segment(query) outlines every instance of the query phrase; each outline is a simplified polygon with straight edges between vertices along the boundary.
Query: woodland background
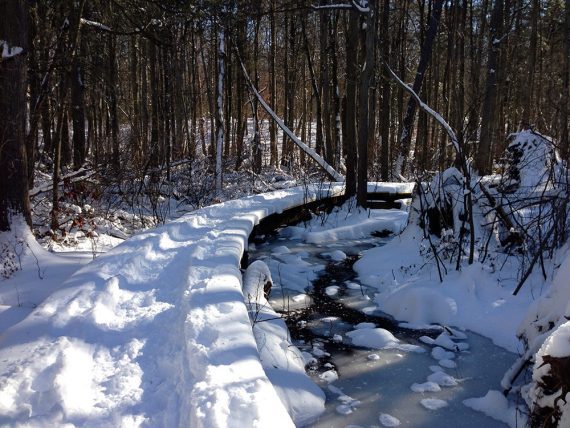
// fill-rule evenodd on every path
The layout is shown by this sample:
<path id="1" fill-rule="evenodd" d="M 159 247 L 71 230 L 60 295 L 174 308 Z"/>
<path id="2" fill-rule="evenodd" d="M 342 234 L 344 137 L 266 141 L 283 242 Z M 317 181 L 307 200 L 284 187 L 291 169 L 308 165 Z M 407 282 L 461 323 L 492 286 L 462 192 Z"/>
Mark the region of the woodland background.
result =
<path id="1" fill-rule="evenodd" d="M 99 0 L 35 1 L 13 0 L 1 3 L 0 18 L 4 48 L 0 68 L 0 168 L 3 172 L 0 188 L 0 229 L 8 230 L 11 213 L 22 212 L 30 222 L 29 193 L 39 176 L 59 183 L 62 177 L 96 174 L 101 183 L 116 186 L 117 192 L 153 194 L 152 184 L 172 181 L 172 171 L 180 170 L 195 183 L 185 193 L 220 197 L 223 177 L 236 172 L 258 175 L 271 170 L 307 178 L 316 170 L 310 160 L 287 139 L 250 93 L 241 62 L 257 89 L 286 125 L 320 154 L 335 169 L 346 175 L 348 195 L 356 193 L 357 181 L 409 179 L 447 168 L 457 159 L 446 133 L 429 114 L 417 110 L 415 101 L 391 77 L 387 65 L 454 128 L 465 156 L 481 176 L 496 171 L 511 132 L 531 128 L 551 137 L 563 159 L 568 159 L 568 120 L 570 37 L 570 9 L 568 0 L 461 0 L 375 1 L 334 4 L 300 1 L 207 1 Z M 58 231 L 61 193 L 55 185 L 51 202 L 51 230 Z M 24 48 L 15 56 L 12 46 Z"/>

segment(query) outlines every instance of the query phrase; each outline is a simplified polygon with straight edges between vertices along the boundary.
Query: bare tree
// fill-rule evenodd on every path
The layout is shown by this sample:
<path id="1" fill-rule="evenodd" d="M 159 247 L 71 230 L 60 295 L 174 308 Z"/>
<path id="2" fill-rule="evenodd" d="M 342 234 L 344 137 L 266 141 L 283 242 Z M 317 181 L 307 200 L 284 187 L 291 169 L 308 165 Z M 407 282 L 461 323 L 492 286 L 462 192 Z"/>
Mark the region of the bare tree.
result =
<path id="1" fill-rule="evenodd" d="M 28 2 L 24 0 L 7 0 L 0 3 L 0 159 L 0 170 L 3 176 L 0 182 L 0 231 L 10 230 L 12 218 L 17 215 L 22 215 L 31 226 L 31 220 L 28 191 L 27 163 L 25 146 L 26 106 L 26 55 L 28 47 Z"/>

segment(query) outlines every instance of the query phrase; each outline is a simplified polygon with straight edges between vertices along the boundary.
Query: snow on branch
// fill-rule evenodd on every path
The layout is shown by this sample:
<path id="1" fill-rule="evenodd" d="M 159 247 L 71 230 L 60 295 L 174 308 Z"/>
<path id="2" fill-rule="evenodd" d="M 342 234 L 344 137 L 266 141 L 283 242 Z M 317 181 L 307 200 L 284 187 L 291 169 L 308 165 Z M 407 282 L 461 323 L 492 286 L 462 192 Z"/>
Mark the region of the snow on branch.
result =
<path id="1" fill-rule="evenodd" d="M 330 5 L 313 5 L 311 6 L 313 10 L 352 10 L 353 6 L 350 4 L 332 4 Z"/>
<path id="2" fill-rule="evenodd" d="M 390 67 L 385 61 L 384 65 L 394 80 L 415 99 L 418 104 L 420 108 L 433 117 L 446 131 L 454 147 L 455 151 L 459 154 L 463 153 L 462 152 L 457 136 L 451 127 L 443 117 L 439 113 L 435 111 L 422 101 L 418 94 L 408 85 L 402 81 L 399 77 Z"/>
<path id="3" fill-rule="evenodd" d="M 342 3 L 338 4 L 316 5 L 312 5 L 311 8 L 316 11 L 321 10 L 354 10 L 361 13 L 369 13 L 371 9 L 367 6 L 364 6 L 359 3 L 359 1 L 354 0 L 349 4 Z"/>
<path id="4" fill-rule="evenodd" d="M 0 46 L 2 47 L 1 51 L 2 51 L 0 59 L 6 59 L 14 57 L 22 53 L 23 52 L 23 48 L 22 47 L 14 46 L 9 46 L 8 41 L 2 40 L 0 40 Z"/>
<path id="5" fill-rule="evenodd" d="M 101 23 L 94 21 L 89 20 L 82 18 L 80 19 L 82 25 L 90 26 L 103 31 L 112 32 L 111 28 Z"/>
<path id="6" fill-rule="evenodd" d="M 261 95 L 254 86 L 244 65 L 238 50 L 236 46 L 234 45 L 238 59 L 240 63 L 243 74 L 250 89 L 265 110 L 289 138 L 302 150 L 322 167 L 330 177 L 336 181 L 342 182 L 346 179 L 339 173 L 319 155 L 311 148 L 304 143 L 290 130 L 265 101 Z"/>
<path id="7" fill-rule="evenodd" d="M 353 7 L 358 11 L 361 13 L 369 13 L 370 11 L 370 9 L 368 5 L 368 2 L 360 4 L 359 1 L 355 0 L 353 0 L 352 3 Z M 366 4 L 366 6 L 363 5 Z"/>

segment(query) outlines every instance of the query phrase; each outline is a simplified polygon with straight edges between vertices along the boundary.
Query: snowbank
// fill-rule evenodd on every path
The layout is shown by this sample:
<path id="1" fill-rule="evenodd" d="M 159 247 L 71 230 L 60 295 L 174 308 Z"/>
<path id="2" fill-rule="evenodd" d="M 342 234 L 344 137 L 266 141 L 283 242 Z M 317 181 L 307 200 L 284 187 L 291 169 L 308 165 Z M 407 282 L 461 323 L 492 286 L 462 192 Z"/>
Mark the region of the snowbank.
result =
<path id="1" fill-rule="evenodd" d="M 443 324 L 470 330 L 489 338 L 496 344 L 512 352 L 517 352 L 520 348 L 520 343 L 516 337 L 516 333 L 527 309 L 533 300 L 532 288 L 525 289 L 517 296 L 512 296 L 512 288 L 504 286 L 488 268 L 477 262 L 470 266 L 464 265 L 461 271 L 450 270 L 441 283 L 433 261 L 426 261 L 422 256 L 427 250 L 427 242 L 422 239 L 422 231 L 415 224 L 410 224 L 403 232 L 383 246 L 366 251 L 361 259 L 355 263 L 354 268 L 363 284 L 374 287 L 378 290 L 374 299 L 379 309 L 412 327 L 424 327 L 430 324 Z M 516 277 L 515 273 L 507 271 L 507 265 L 502 275 Z M 480 314 L 477 318 L 472 314 Z"/>
<path id="2" fill-rule="evenodd" d="M 241 287 L 240 259 L 251 230 L 263 217 L 341 190 L 339 185 L 322 192 L 315 187 L 279 191 L 240 199 L 201 209 L 159 228 L 137 235 L 80 269 L 23 320 L 5 331 L 0 337 L 0 425 L 23 423 L 48 426 L 68 424 L 87 426 L 188 426 L 199 427 L 290 426 L 292 421 L 262 366 Z"/>
<path id="3" fill-rule="evenodd" d="M 316 420 L 324 410 L 325 397 L 324 393 L 309 377 L 305 371 L 305 361 L 300 350 L 292 344 L 290 340 L 291 336 L 284 321 L 273 309 L 266 299 L 264 287 L 268 284 L 272 284 L 271 274 L 267 265 L 261 261 L 255 261 L 246 270 L 243 281 L 243 288 L 245 299 L 253 325 L 253 330 L 263 368 L 296 426 L 303 426 Z"/>

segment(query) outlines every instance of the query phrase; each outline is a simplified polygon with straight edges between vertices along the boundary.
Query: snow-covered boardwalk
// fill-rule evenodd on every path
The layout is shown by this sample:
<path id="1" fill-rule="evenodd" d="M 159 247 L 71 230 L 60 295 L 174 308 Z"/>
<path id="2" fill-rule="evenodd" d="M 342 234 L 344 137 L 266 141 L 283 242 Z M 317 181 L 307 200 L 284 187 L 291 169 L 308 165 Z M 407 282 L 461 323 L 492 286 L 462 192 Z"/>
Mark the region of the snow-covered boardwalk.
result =
<path id="1" fill-rule="evenodd" d="M 201 209 L 163 226 L 137 235 L 80 269 L 66 281 L 60 290 L 51 295 L 26 318 L 0 335 L 0 425 L 24 423 L 46 426 L 69 424 L 85 426 L 198 426 L 216 427 L 291 426 L 293 422 L 268 379 L 261 364 L 241 286 L 240 260 L 254 226 L 264 217 L 342 191 L 340 184 L 327 187 L 312 187 L 278 191 L 227 202 Z M 397 186 L 389 186 L 394 192 L 403 191 Z"/>

